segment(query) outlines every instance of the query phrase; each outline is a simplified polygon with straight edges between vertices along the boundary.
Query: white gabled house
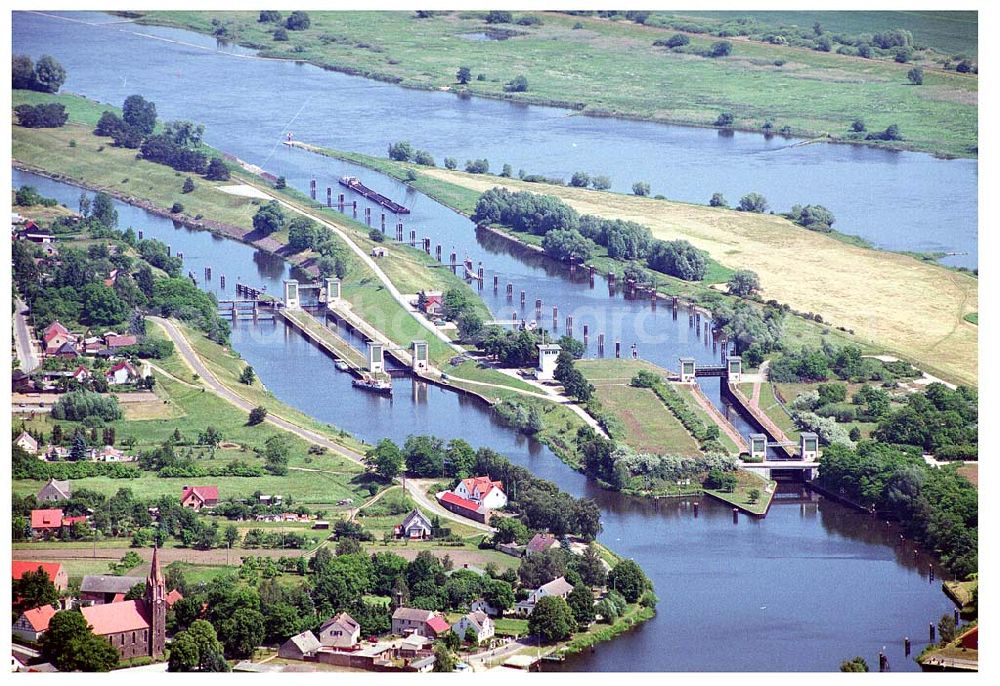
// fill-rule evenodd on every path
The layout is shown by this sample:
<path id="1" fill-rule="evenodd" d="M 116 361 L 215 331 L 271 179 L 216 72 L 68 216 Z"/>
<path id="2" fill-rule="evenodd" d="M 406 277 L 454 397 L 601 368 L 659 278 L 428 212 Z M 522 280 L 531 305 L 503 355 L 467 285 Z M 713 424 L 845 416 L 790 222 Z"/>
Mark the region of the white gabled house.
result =
<path id="1" fill-rule="evenodd" d="M 507 505 L 507 497 L 504 492 L 502 482 L 491 480 L 489 476 L 479 476 L 461 480 L 452 492 L 460 497 L 478 504 L 487 509 L 500 509 Z"/>
<path id="2" fill-rule="evenodd" d="M 561 576 L 541 586 L 530 593 L 527 599 L 519 602 L 515 605 L 514 612 L 517 616 L 529 616 L 533 611 L 536 603 L 542 598 L 548 596 L 555 596 L 566 599 L 573 589 L 573 586 L 566 581 L 565 577 Z"/>
<path id="3" fill-rule="evenodd" d="M 105 373 L 105 377 L 109 385 L 122 385 L 137 380 L 140 376 L 133 366 L 128 361 L 120 361 L 113 366 Z"/>
<path id="4" fill-rule="evenodd" d="M 472 611 L 460 619 L 452 626 L 452 630 L 459 638 L 464 640 L 470 628 L 475 631 L 477 638 L 477 644 L 480 644 L 494 636 L 495 632 L 495 625 L 493 621 L 485 612 L 479 611 Z"/>

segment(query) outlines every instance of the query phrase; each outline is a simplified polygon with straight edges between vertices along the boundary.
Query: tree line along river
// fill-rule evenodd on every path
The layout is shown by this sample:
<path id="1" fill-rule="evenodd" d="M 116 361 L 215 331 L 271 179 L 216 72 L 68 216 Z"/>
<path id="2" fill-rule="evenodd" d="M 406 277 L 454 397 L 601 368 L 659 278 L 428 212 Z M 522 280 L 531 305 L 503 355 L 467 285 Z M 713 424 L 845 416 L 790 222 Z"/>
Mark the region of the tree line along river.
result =
<path id="1" fill-rule="evenodd" d="M 975 245 L 975 161 L 938 161 L 928 156 L 822 145 L 780 150 L 752 134 L 720 139 L 711 131 L 566 116 L 566 112 L 406 90 L 285 62 L 252 59 L 215 50 L 215 41 L 189 32 L 124 25 L 98 26 L 114 18 L 92 13 L 68 14 L 75 21 L 18 12 L 14 17 L 14 53 L 53 54 L 69 71 L 65 89 L 117 105 L 135 91 L 156 102 L 161 119 L 184 118 L 206 123 L 206 142 L 285 177 L 303 192 L 314 177 L 322 189 L 348 173 L 413 209 L 403 224 L 487 268 L 486 304 L 500 317 L 514 309 L 502 293 L 508 280 L 527 292 L 529 317 L 536 297 L 543 300 L 543 321 L 557 304 L 561 318 L 574 313 L 575 336 L 590 321 L 592 349 L 596 330 L 623 341 L 623 354 L 638 339 L 640 356 L 671 368 L 681 354 L 706 362 L 716 358 L 710 346 L 669 310 L 611 297 L 600 278 L 593 287 L 545 260 L 475 232 L 468 221 L 402 185 L 367 170 L 279 145 L 286 130 L 317 144 L 383 155 L 389 141 L 407 138 L 441 156 L 486 157 L 550 175 L 578 168 L 612 175 L 622 188 L 641 175 L 671 197 L 683 197 L 682 177 L 707 194 L 719 189 L 731 196 L 758 189 L 783 208 L 782 175 L 796 173 L 795 192 L 817 194 L 787 201 L 826 203 L 846 225 L 851 214 L 820 194 L 845 190 L 835 179 L 869 178 L 885 190 L 896 177 L 903 195 L 922 184 L 952 183 L 951 194 L 937 191 L 878 219 L 883 241 L 908 240 L 907 249 L 930 249 L 921 240 L 959 241 L 966 226 Z M 263 383 L 282 401 L 371 442 L 425 432 L 491 446 L 574 495 L 595 497 L 603 512 L 603 543 L 640 563 L 651 577 L 661 600 L 656 618 L 590 654 L 574 657 L 559 668 L 597 671 L 832 670 L 844 659 L 860 653 L 871 662 L 884 646 L 894 671 L 917 669 L 903 654 L 902 637 L 910 636 L 918 653 L 928 625 L 951 607 L 938 584 L 925 576 L 930 560 L 895 546 L 895 529 L 793 486 L 782 487 L 766 519 L 733 518 L 729 509 L 703 500 L 696 517 L 690 499 L 644 501 L 597 489 L 540 444 L 500 425 L 482 404 L 444 390 L 398 378 L 394 401 L 350 391 L 348 375 L 338 373 L 325 355 L 281 323 L 235 325 L 232 345 L 257 371 Z M 226 276 L 230 294 L 236 279 L 276 291 L 291 272 L 281 259 L 205 232 L 192 231 L 118 202 L 120 226 L 133 226 L 183 252 L 186 269 L 201 277 L 205 265 Z M 73 208 L 80 189 L 14 170 L 14 185 L 28 183 Z M 915 206 L 941 220 L 947 211 L 957 235 L 942 236 L 906 223 Z M 693 161 L 705 154 L 729 161 L 728 185 L 708 188 L 715 178 Z M 971 213 L 955 219 L 955 193 L 971 196 Z M 500 274 L 501 292 L 494 297 L 491 273 Z M 704 388 L 720 404 L 717 380 Z M 663 155 L 629 147 L 644 141 Z M 906 166 L 905 183 L 892 172 Z M 176 43 L 139 36 L 131 31 L 154 35 Z M 753 178 L 753 187 L 740 185 L 739 178 Z"/>

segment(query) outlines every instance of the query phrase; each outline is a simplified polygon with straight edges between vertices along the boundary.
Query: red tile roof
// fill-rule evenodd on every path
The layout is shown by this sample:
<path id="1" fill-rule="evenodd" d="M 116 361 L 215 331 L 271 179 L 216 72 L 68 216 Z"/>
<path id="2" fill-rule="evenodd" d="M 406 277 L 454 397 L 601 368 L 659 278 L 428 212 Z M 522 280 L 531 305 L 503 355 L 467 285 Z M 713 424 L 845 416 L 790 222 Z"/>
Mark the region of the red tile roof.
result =
<path id="1" fill-rule="evenodd" d="M 479 498 L 485 498 L 488 493 L 494 488 L 496 488 L 503 492 L 502 482 L 491 480 L 489 476 L 480 476 L 464 479 L 463 482 L 469 493 L 476 493 L 478 489 Z"/>
<path id="2" fill-rule="evenodd" d="M 147 630 L 149 626 L 148 614 L 143 600 L 133 600 L 92 606 L 80 608 L 87 622 L 93 627 L 93 632 L 97 635 L 105 636 L 126 631 Z"/>
<path id="3" fill-rule="evenodd" d="M 112 335 L 106 337 L 105 340 L 106 345 L 110 348 L 123 347 L 137 344 L 136 336 L 129 335 Z"/>
<path id="4" fill-rule="evenodd" d="M 106 372 L 106 376 L 109 376 L 120 370 L 124 369 L 128 370 L 130 375 L 137 375 L 136 371 L 129 362 L 125 361 L 120 361 L 114 365 Z"/>
<path id="5" fill-rule="evenodd" d="M 39 509 L 31 511 L 31 529 L 56 529 L 61 528 L 63 519 L 63 513 L 62 509 Z"/>
<path id="6" fill-rule="evenodd" d="M 62 521 L 62 526 L 71 526 L 76 523 L 81 522 L 87 522 L 87 515 L 81 515 L 79 516 L 64 517 Z"/>
<path id="7" fill-rule="evenodd" d="M 439 616 L 435 616 L 426 622 L 426 625 L 437 635 L 443 634 L 449 630 L 450 626 L 444 618 Z"/>
<path id="8" fill-rule="evenodd" d="M 527 545 L 527 550 L 533 553 L 542 552 L 551 548 L 554 544 L 558 544 L 558 541 L 554 535 L 538 533 L 531 539 Z"/>
<path id="9" fill-rule="evenodd" d="M 192 493 L 203 502 L 218 501 L 218 486 L 195 486 L 193 487 L 185 487 L 182 492 L 181 500 L 182 504 Z"/>
<path id="10" fill-rule="evenodd" d="M 448 490 L 439 497 L 441 501 L 454 505 L 460 508 L 468 510 L 472 512 L 478 512 L 480 507 L 478 503 L 461 497 Z"/>
<path id="11" fill-rule="evenodd" d="M 168 608 L 178 601 L 184 598 L 182 594 L 181 594 L 179 590 L 175 589 L 166 594 L 165 601 Z"/>
<path id="12" fill-rule="evenodd" d="M 56 577 L 62 570 L 62 565 L 59 563 L 21 560 L 12 560 L 12 580 L 19 580 L 26 572 L 36 572 L 40 566 L 51 580 L 55 581 Z"/>
<path id="13" fill-rule="evenodd" d="M 42 632 L 47 630 L 50 620 L 57 611 L 50 605 L 43 605 L 39 607 L 25 611 L 23 615 L 35 632 Z"/>

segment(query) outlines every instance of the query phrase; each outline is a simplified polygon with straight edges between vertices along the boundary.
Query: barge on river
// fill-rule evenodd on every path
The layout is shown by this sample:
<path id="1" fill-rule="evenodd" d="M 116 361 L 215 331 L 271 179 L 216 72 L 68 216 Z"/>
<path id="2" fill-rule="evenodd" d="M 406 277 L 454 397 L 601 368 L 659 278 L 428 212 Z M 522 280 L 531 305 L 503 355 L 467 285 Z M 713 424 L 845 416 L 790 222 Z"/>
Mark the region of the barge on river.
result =
<path id="1" fill-rule="evenodd" d="M 374 393 L 382 395 L 392 396 L 392 385 L 391 381 L 378 379 L 368 374 L 364 374 L 361 378 L 354 379 L 352 383 L 354 387 Z"/>
<path id="2" fill-rule="evenodd" d="M 362 184 L 359 179 L 355 177 L 346 176 L 340 178 L 339 183 L 343 186 L 382 206 L 396 214 L 409 214 L 410 210 Z"/>

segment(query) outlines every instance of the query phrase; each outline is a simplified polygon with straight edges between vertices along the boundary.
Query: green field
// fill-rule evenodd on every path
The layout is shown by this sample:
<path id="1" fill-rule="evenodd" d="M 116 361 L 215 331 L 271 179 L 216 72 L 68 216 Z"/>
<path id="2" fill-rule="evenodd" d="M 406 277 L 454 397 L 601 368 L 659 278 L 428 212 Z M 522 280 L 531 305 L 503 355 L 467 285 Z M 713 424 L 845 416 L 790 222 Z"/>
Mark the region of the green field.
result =
<path id="1" fill-rule="evenodd" d="M 702 455 L 697 442 L 674 415 L 650 389 L 634 387 L 628 383 L 639 370 L 646 369 L 662 375 L 666 371 L 644 360 L 580 360 L 576 366 L 596 388 L 596 395 L 602 406 L 620 420 L 625 428 L 624 442 L 638 452 L 690 456 Z"/>
<path id="2" fill-rule="evenodd" d="M 978 23 L 977 12 L 969 11 L 757 11 L 748 10 L 728 11 L 698 11 L 687 10 L 674 12 L 658 11 L 653 14 L 654 21 L 671 19 L 722 21 L 751 17 L 769 26 L 792 25 L 809 28 L 816 22 L 821 23 L 826 32 L 852 34 L 874 33 L 899 28 L 907 29 L 913 34 L 915 43 L 949 55 L 963 54 L 974 58 L 978 53 Z"/>
<path id="3" fill-rule="evenodd" d="M 861 116 L 873 131 L 898 123 L 905 140 L 901 145 L 918 150 L 961 156 L 976 156 L 978 147 L 977 110 L 978 77 L 927 67 L 923 87 L 911 87 L 906 79 L 907 65 L 735 39 L 733 54 L 720 60 L 675 53 L 652 45 L 674 31 L 620 21 L 540 12 L 541 26 L 510 26 L 520 34 L 508 40 L 473 41 L 462 36 L 486 31 L 485 12 L 441 13 L 423 20 L 408 12 L 310 12 L 311 27 L 304 31 L 289 31 L 288 42 L 274 42 L 271 25 L 257 23 L 257 12 L 147 12 L 139 22 L 178 26 L 210 34 L 222 29 L 228 39 L 261 48 L 266 56 L 306 61 L 337 70 L 417 88 L 459 90 L 455 74 L 460 66 L 469 66 L 474 78 L 464 89 L 472 94 L 569 107 L 596 115 L 629 117 L 695 125 L 711 125 L 722 110 L 734 113 L 737 127 L 758 130 L 767 119 L 777 128 L 788 126 L 795 135 L 845 137 L 851 122 Z M 528 78 L 528 91 L 520 93 L 505 93 L 504 85 L 520 74 Z M 706 48 L 719 39 L 711 35 L 690 34 L 692 48 Z M 422 148 L 418 134 L 410 139 Z"/>

